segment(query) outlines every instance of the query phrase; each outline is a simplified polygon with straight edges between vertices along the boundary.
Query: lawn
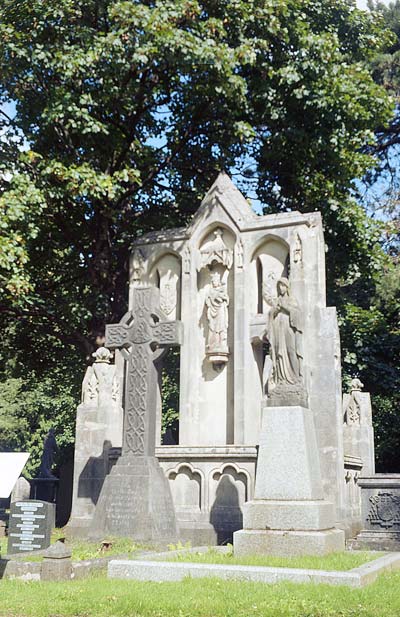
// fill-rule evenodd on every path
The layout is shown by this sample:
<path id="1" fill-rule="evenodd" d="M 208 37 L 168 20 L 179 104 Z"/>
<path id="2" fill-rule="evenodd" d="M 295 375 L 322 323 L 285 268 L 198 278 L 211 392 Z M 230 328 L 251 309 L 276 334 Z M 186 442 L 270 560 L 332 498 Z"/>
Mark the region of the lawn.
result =
<path id="1" fill-rule="evenodd" d="M 98 557 L 104 557 L 114 555 L 123 555 L 132 556 L 138 551 L 144 548 L 135 544 L 131 539 L 125 538 L 108 538 L 111 544 L 109 548 L 105 549 L 100 542 L 91 542 L 87 540 L 72 538 L 67 538 L 66 543 L 72 550 L 72 560 L 79 560 L 92 559 Z M 28 553 L 20 553 L 19 556 L 27 561 L 41 561 L 43 557 L 31 555 Z M 0 554 L 4 556 L 7 552 L 7 546 L 8 538 L 0 538 Z M 58 529 L 53 532 L 51 541 L 54 542 L 61 537 L 65 537 L 63 530 Z"/>
<path id="2" fill-rule="evenodd" d="M 102 617 L 106 616 L 155 617 L 330 617 L 398 617 L 400 613 L 400 573 L 384 574 L 373 585 L 361 590 L 353 590 L 346 587 L 332 587 L 324 585 L 297 585 L 286 583 L 272 586 L 258 583 L 226 582 L 215 579 L 187 579 L 179 583 L 147 583 L 132 581 L 122 581 L 97 578 L 67 583 L 47 583 L 0 580 L 0 617 Z"/>
<path id="3" fill-rule="evenodd" d="M 346 571 L 378 558 L 384 554 L 380 552 L 366 551 L 349 551 L 338 553 L 334 553 L 323 557 L 313 556 L 292 557 L 288 558 L 281 557 L 261 556 L 237 557 L 234 556 L 232 549 L 226 553 L 222 553 L 210 548 L 206 553 L 187 553 L 171 556 L 168 560 L 173 561 L 215 564 L 260 566 L 299 568 Z"/>

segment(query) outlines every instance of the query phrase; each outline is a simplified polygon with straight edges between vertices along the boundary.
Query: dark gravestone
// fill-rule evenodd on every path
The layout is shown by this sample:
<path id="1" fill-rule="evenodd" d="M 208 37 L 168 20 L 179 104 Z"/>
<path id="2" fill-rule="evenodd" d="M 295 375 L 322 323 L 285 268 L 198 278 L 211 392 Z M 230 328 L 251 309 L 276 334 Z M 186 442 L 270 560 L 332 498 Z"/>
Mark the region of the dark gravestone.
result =
<path id="1" fill-rule="evenodd" d="M 50 540 L 52 529 L 54 525 L 54 504 L 37 500 L 26 500 L 24 501 L 18 501 L 11 504 L 8 533 L 8 554 L 28 552 L 45 549 L 50 546 Z"/>
<path id="2" fill-rule="evenodd" d="M 53 475 L 52 470 L 54 463 L 54 457 L 58 452 L 58 448 L 55 436 L 55 432 L 52 427 L 48 432 L 44 441 L 38 476 L 31 481 L 32 490 L 31 493 L 31 498 L 53 503 L 57 502 L 58 485 L 59 481 L 57 477 Z"/>
<path id="3" fill-rule="evenodd" d="M 377 550 L 400 551 L 400 474 L 376 474 L 368 477 L 360 477 L 357 482 L 361 490 L 362 529 L 355 540 L 351 542 L 352 548 L 361 550 L 370 549 Z"/>
<path id="4" fill-rule="evenodd" d="M 95 511 L 90 536 L 95 538 L 107 535 L 127 536 L 139 541 L 174 541 L 177 536 L 175 513 L 169 484 L 155 456 L 156 412 L 158 375 L 155 363 L 168 347 L 182 344 L 183 326 L 181 322 L 167 321 L 159 307 L 159 289 L 153 288 L 135 288 L 134 293 L 134 308 L 125 315 L 120 324 L 106 326 L 106 345 L 110 348 L 121 348 L 126 355 L 127 361 L 122 455 L 105 480 Z"/>

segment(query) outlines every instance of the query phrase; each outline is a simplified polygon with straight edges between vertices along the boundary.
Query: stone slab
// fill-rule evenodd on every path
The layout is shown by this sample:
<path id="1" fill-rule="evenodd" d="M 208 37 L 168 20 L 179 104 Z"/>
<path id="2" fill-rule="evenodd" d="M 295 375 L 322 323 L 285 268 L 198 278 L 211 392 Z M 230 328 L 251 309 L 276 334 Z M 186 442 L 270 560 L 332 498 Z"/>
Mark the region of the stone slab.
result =
<path id="1" fill-rule="evenodd" d="M 8 546 L 7 550 L 9 555 L 19 553 L 31 552 L 44 549 L 50 546 L 51 533 L 54 526 L 55 508 L 54 504 L 37 500 L 25 500 L 16 502 L 11 504 L 9 521 L 8 536 Z"/>
<path id="2" fill-rule="evenodd" d="M 326 501 L 287 501 L 265 500 L 255 500 L 245 504 L 243 508 L 243 526 L 245 529 L 264 530 L 268 529 L 277 530 L 322 530 L 331 529 L 335 524 L 335 514 L 333 504 Z"/>
<path id="3" fill-rule="evenodd" d="M 129 537 L 137 541 L 146 542 L 173 542 L 178 538 L 175 514 L 170 488 L 167 480 L 156 458 L 152 457 L 138 457 L 122 457 L 112 469 L 110 474 L 106 478 L 100 496 L 89 533 L 90 538 L 100 538 L 106 535 Z"/>
<path id="4" fill-rule="evenodd" d="M 212 577 L 227 580 L 233 580 L 273 584 L 285 581 L 293 583 L 322 583 L 336 586 L 343 585 L 355 588 L 363 587 L 373 582 L 382 572 L 400 569 L 400 553 L 395 553 L 378 559 L 375 561 L 349 571 L 331 571 L 304 569 L 251 566 L 173 562 L 122 560 L 110 560 L 108 567 L 108 577 L 114 579 L 126 579 L 157 582 L 180 581 L 186 577 L 197 578 Z"/>
<path id="5" fill-rule="evenodd" d="M 345 536 L 343 531 L 338 529 L 334 529 L 319 531 L 278 531 L 274 530 L 266 531 L 245 529 L 234 533 L 234 552 L 236 556 L 249 555 L 267 555 L 284 557 L 288 557 L 306 555 L 326 555 L 332 552 L 340 552 L 344 550 L 345 546 Z"/>
<path id="6" fill-rule="evenodd" d="M 320 500 L 324 498 L 322 486 L 320 467 L 313 415 L 312 411 L 299 406 L 286 407 L 264 407 L 262 414 L 262 422 L 255 489 L 255 499 L 282 500 Z"/>
<path id="7" fill-rule="evenodd" d="M 386 551 L 395 552 L 400 551 L 400 532 L 378 531 L 361 531 L 356 538 L 347 541 L 348 546 L 355 550 L 367 550 Z"/>

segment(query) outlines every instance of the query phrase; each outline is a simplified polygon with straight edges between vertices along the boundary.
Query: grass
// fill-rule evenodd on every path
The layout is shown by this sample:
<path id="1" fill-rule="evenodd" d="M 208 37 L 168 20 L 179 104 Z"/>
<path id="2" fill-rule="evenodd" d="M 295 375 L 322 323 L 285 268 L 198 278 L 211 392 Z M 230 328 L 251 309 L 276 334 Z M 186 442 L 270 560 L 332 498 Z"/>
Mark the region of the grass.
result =
<path id="1" fill-rule="evenodd" d="M 323 557 L 313 556 L 292 557 L 288 558 L 281 557 L 263 556 L 235 557 L 231 548 L 228 553 L 221 553 L 211 548 L 205 553 L 187 553 L 169 557 L 169 561 L 191 562 L 213 564 L 263 566 L 313 569 L 346 571 L 378 558 L 385 553 L 367 551 L 349 551 L 331 554 Z"/>
<path id="2" fill-rule="evenodd" d="M 101 542 L 91 542 L 87 540 L 72 538 L 67 538 L 66 543 L 72 550 L 72 559 L 77 561 L 80 560 L 93 559 L 99 557 L 106 557 L 115 555 L 124 555 L 133 556 L 139 550 L 143 548 L 135 544 L 131 539 L 125 538 L 106 538 L 111 542 L 111 546 L 106 550 L 102 550 Z M 42 561 L 42 556 L 35 556 L 28 553 L 22 553 L 18 555 L 26 561 Z M 4 556 L 7 552 L 7 546 L 8 538 L 0 538 L 0 554 Z M 58 529 L 53 532 L 51 540 L 52 543 L 56 542 L 60 537 L 66 537 L 62 529 Z"/>
<path id="3" fill-rule="evenodd" d="M 277 585 L 223 581 L 215 579 L 187 579 L 179 583 L 148 583 L 133 581 L 108 580 L 100 578 L 64 583 L 47 583 L 0 580 L 0 617 L 117 617 L 121 616 L 138 617 L 398 617 L 400 613 L 400 573 L 383 574 L 375 583 L 361 590 L 323 585 L 299 585 L 284 583 Z"/>

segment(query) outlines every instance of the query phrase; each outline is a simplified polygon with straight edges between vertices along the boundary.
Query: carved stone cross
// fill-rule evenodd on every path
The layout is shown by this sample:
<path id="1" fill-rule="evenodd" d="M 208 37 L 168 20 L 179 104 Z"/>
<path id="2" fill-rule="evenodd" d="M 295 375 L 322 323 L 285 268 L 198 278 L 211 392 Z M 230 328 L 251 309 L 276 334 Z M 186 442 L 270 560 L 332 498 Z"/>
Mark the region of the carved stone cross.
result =
<path id="1" fill-rule="evenodd" d="M 106 346 L 111 349 L 119 348 L 124 349 L 130 348 L 130 352 L 127 356 L 127 368 L 125 392 L 123 441 L 122 456 L 155 456 L 155 446 L 157 374 L 154 362 L 161 357 L 162 350 L 171 346 L 181 345 L 183 338 L 183 324 L 179 321 L 167 321 L 164 315 L 159 308 L 159 289 L 154 287 L 134 288 L 133 308 L 125 314 L 120 323 L 106 326 Z"/>

